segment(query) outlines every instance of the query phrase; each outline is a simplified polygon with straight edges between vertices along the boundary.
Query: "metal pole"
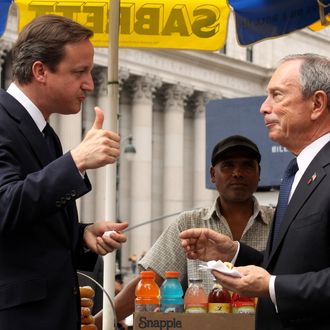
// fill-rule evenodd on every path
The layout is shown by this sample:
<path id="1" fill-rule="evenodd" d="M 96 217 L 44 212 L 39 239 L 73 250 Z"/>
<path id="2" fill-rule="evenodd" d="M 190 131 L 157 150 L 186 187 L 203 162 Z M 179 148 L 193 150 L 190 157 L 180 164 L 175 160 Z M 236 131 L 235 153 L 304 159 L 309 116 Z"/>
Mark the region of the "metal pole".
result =
<path id="1" fill-rule="evenodd" d="M 109 23 L 108 76 L 108 91 L 110 107 L 110 113 L 105 115 L 105 128 L 118 132 L 118 114 L 119 110 L 118 89 L 118 54 L 119 32 L 119 22 L 120 0 L 111 0 L 109 10 Z M 105 214 L 107 220 L 116 221 L 116 165 L 106 166 L 106 178 L 105 201 L 106 199 Z M 114 298 L 115 268 L 115 254 L 114 252 L 104 257 L 104 288 L 111 298 Z M 108 299 L 104 294 L 103 297 L 103 330 L 115 330 L 115 317 Z"/>

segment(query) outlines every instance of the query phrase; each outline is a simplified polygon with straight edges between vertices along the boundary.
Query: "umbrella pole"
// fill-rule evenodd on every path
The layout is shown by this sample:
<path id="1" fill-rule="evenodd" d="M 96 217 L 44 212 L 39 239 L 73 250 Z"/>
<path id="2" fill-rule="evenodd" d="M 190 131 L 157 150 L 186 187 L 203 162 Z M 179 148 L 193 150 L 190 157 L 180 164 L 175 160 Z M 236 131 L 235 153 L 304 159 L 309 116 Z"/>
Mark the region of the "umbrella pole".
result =
<path id="1" fill-rule="evenodd" d="M 118 129 L 119 96 L 118 87 L 118 55 L 119 33 L 119 24 L 120 0 L 111 0 L 109 10 L 109 34 L 108 67 L 108 91 L 110 108 L 109 110 L 110 114 L 105 116 L 105 127 L 117 133 Z M 107 220 L 116 221 L 117 217 L 116 212 L 116 165 L 111 165 L 106 167 L 105 212 L 105 216 Z M 104 279 L 103 277 L 104 288 L 109 294 L 111 298 L 114 298 L 115 273 L 116 269 L 115 260 L 115 252 L 113 252 L 104 257 Z M 103 330 L 111 330 L 115 329 L 115 322 L 116 318 L 109 301 L 105 295 L 103 295 Z"/>

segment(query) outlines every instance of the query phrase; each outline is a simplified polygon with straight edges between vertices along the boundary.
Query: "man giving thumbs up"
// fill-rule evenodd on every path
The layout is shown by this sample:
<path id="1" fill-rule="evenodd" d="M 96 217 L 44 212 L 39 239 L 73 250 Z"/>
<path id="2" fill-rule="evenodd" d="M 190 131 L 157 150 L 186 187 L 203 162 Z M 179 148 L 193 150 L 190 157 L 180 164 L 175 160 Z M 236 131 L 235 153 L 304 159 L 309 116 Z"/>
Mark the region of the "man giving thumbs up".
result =
<path id="1" fill-rule="evenodd" d="M 53 15 L 45 15 L 36 18 L 24 28 L 12 50 L 14 80 L 6 92 L 0 90 L 0 315 L 0 329 L 24 330 L 80 330 L 80 300 L 76 269 L 92 270 L 98 254 L 104 255 L 120 247 L 127 237 L 119 232 L 126 228 L 128 224 L 119 224 L 108 221 L 102 221 L 87 225 L 79 223 L 75 201 L 92 189 L 85 170 L 98 168 L 115 162 L 119 154 L 119 136 L 102 128 L 104 118 L 101 109 L 95 108 L 95 123 L 81 143 L 77 147 L 63 155 L 59 139 L 47 122 L 52 113 L 67 114 L 79 113 L 87 92 L 93 89 L 92 71 L 94 50 L 90 40 L 92 31 L 66 18 Z M 110 235 L 103 234 L 110 231 Z"/>

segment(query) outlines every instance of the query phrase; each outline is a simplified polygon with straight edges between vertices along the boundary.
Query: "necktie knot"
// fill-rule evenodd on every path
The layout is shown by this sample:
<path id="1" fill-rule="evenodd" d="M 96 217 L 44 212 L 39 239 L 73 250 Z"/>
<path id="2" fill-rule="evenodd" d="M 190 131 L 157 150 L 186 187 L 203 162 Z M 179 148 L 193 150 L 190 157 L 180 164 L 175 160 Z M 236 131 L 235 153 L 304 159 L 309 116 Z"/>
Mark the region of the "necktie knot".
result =
<path id="1" fill-rule="evenodd" d="M 44 135 L 45 139 L 46 138 L 51 134 L 51 129 L 49 123 L 46 123 L 46 124 L 43 130 L 42 131 Z"/>
<path id="2" fill-rule="evenodd" d="M 298 170 L 299 169 L 298 166 L 296 158 L 295 158 L 291 160 L 288 165 L 285 172 L 284 176 L 288 178 L 289 177 L 294 176 Z"/>

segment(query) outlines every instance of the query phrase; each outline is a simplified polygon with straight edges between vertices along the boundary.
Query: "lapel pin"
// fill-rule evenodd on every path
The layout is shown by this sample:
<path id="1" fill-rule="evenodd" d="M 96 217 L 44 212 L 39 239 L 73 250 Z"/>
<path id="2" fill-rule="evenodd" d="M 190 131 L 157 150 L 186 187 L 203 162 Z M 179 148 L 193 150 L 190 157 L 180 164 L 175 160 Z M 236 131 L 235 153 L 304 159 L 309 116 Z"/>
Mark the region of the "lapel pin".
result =
<path id="1" fill-rule="evenodd" d="M 317 176 L 315 172 L 311 177 L 310 179 L 309 177 L 309 180 L 307 182 L 308 185 L 312 183 L 312 182 L 316 180 Z"/>

